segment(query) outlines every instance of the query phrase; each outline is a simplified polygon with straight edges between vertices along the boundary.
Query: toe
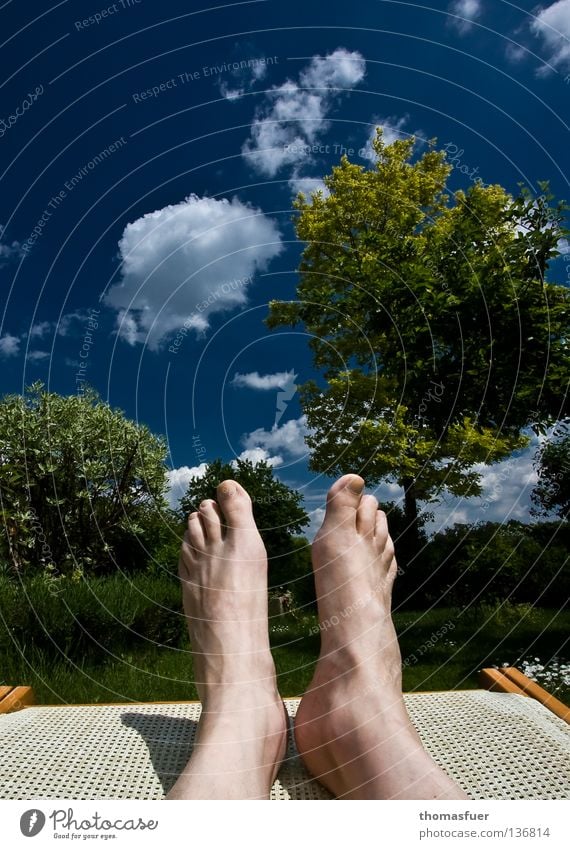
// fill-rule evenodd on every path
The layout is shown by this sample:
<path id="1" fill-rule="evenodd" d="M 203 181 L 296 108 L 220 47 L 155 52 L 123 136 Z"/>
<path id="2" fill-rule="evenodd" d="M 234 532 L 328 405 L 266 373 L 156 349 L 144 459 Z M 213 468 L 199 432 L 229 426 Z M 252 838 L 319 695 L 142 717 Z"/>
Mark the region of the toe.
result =
<path id="1" fill-rule="evenodd" d="M 199 506 L 199 512 L 207 541 L 215 542 L 222 540 L 222 515 L 220 509 L 215 501 L 210 498 L 201 502 Z"/>
<path id="2" fill-rule="evenodd" d="M 374 535 L 378 510 L 378 500 L 372 495 L 362 495 L 360 503 L 357 510 L 356 523 L 358 532 L 363 536 Z"/>
<path id="3" fill-rule="evenodd" d="M 199 512 L 192 512 L 188 519 L 188 528 L 185 537 L 185 541 L 191 548 L 197 552 L 203 552 L 205 547 L 205 542 L 206 538 L 202 521 Z"/>
<path id="4" fill-rule="evenodd" d="M 227 480 L 220 483 L 217 489 L 217 499 L 221 509 L 228 531 L 229 532 L 245 528 L 255 527 L 250 496 L 240 484 L 233 480 Z"/>
<path id="5" fill-rule="evenodd" d="M 375 539 L 378 551 L 385 565 L 390 566 L 395 557 L 395 549 L 394 544 L 389 532 L 387 517 L 384 511 L 378 510 L 378 514 L 376 520 L 375 535 Z"/>
<path id="6" fill-rule="evenodd" d="M 380 547 L 384 546 L 389 536 L 389 531 L 386 513 L 379 509 L 375 520 L 375 535 L 377 542 Z"/>
<path id="7" fill-rule="evenodd" d="M 360 506 L 362 493 L 365 483 L 359 475 L 349 474 L 342 477 L 333 484 L 327 495 L 327 503 L 324 524 L 336 525 L 348 523 L 356 528 L 356 512 Z"/>
<path id="8" fill-rule="evenodd" d="M 198 513 L 195 512 L 189 515 L 187 529 L 184 534 L 179 559 L 178 570 L 180 578 L 184 581 L 189 580 L 193 572 L 197 560 L 205 548 L 205 537 L 201 521 Z"/>

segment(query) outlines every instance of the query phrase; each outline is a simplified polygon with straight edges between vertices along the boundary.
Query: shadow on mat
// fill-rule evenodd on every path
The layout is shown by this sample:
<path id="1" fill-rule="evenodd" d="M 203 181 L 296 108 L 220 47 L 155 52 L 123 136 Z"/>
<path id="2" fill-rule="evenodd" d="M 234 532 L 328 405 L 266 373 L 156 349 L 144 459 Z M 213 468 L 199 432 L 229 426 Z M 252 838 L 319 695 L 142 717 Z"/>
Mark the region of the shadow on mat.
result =
<path id="1" fill-rule="evenodd" d="M 171 717 L 166 715 L 137 713 L 133 710 L 121 714 L 121 720 L 124 725 L 137 731 L 143 739 L 148 748 L 154 771 L 162 785 L 165 795 L 169 791 L 184 768 L 192 752 L 197 728 L 199 722 L 187 718 Z"/>
<path id="2" fill-rule="evenodd" d="M 184 768 L 192 752 L 198 723 L 194 720 L 157 714 L 138 713 L 129 710 L 120 716 L 123 724 L 135 730 L 140 734 L 148 748 L 154 770 L 166 795 Z M 287 755 L 278 775 L 278 779 L 291 800 L 332 798 L 304 769 L 294 746 L 291 723 L 289 719 Z"/>

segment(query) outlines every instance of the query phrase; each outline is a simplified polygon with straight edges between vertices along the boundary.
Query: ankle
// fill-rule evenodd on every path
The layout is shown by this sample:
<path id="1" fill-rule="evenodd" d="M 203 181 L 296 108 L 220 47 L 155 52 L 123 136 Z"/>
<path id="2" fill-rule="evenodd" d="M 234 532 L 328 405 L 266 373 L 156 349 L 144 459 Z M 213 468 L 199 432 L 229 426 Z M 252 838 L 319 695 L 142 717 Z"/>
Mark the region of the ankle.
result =
<path id="1" fill-rule="evenodd" d="M 267 712 L 275 711 L 276 706 L 283 710 L 283 704 L 275 684 L 271 682 L 251 682 L 244 683 L 209 686 L 201 693 L 202 715 L 214 716 L 249 717 L 253 722 Z"/>

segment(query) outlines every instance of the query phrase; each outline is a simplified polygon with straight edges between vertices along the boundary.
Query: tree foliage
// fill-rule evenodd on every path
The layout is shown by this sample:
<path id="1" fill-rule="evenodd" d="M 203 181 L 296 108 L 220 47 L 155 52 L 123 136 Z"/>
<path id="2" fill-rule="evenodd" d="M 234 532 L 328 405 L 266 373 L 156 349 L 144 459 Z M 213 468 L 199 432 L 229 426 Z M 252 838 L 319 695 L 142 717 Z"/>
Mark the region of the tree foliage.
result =
<path id="1" fill-rule="evenodd" d="M 443 152 L 431 148 L 412 163 L 413 139 L 384 145 L 381 129 L 374 144 L 377 160 L 373 170 L 343 159 L 324 180 L 328 192 L 297 198 L 297 234 L 304 243 L 297 302 L 271 302 L 268 326 L 305 324 L 316 367 L 324 371 L 325 385 L 310 380 L 301 389 L 301 402 L 308 419 L 312 469 L 332 475 L 359 470 L 370 483 L 386 479 L 404 487 L 407 522 L 417 526 L 417 500 L 433 501 L 446 491 L 457 496 L 475 496 L 482 491 L 475 463 L 495 463 L 529 443 L 521 431 L 527 425 L 541 426 L 558 418 L 568 379 L 568 289 L 546 282 L 545 273 L 563 233 L 564 203 L 551 207 L 547 184 L 540 184 L 543 195 L 536 199 L 523 187 L 515 199 L 500 186 L 475 183 L 466 191 L 446 192 L 446 180 L 451 170 Z"/>
<path id="2" fill-rule="evenodd" d="M 538 474 L 538 481 L 531 495 L 535 514 L 547 514 L 554 512 L 564 519 L 568 519 L 570 515 L 570 421 L 565 421 L 557 425 L 550 439 L 545 442 L 539 451 L 535 463 Z"/>
<path id="3" fill-rule="evenodd" d="M 5 396 L 0 402 L 0 488 L 3 529 L 1 541 L 2 555 L 17 571 L 29 571 L 41 567 L 62 575 L 81 568 L 102 571 L 111 568 L 119 551 L 125 559 L 145 529 L 145 521 L 150 512 L 165 506 L 164 495 L 166 484 L 166 444 L 145 427 L 127 419 L 121 411 L 114 410 L 89 389 L 80 395 L 65 397 L 47 391 L 37 382 L 23 395 Z"/>
<path id="4" fill-rule="evenodd" d="M 423 608 L 426 604 L 447 607 L 454 605 L 468 606 L 505 601 L 559 609 L 567 604 L 570 593 L 570 573 L 567 567 L 570 529 L 566 523 L 554 522 L 527 524 L 514 520 L 503 523 L 484 522 L 473 525 L 456 524 L 432 536 L 422 553 L 422 560 L 425 565 L 422 582 L 417 581 L 417 574 L 403 575 L 396 584 L 398 602 L 412 609 Z"/>
<path id="5" fill-rule="evenodd" d="M 180 502 L 182 510 L 187 514 L 197 509 L 202 500 L 215 498 L 217 485 L 225 479 L 237 480 L 247 491 L 252 500 L 254 518 L 266 547 L 269 559 L 269 582 L 272 587 L 288 584 L 293 579 L 292 564 L 299 546 L 294 537 L 302 533 L 304 527 L 309 524 L 309 518 L 302 506 L 303 496 L 297 491 L 275 478 L 272 467 L 263 461 L 256 463 L 246 460 L 236 460 L 234 465 L 217 459 L 207 465 L 205 474 L 201 477 L 193 477 L 189 482 L 187 492 Z"/>

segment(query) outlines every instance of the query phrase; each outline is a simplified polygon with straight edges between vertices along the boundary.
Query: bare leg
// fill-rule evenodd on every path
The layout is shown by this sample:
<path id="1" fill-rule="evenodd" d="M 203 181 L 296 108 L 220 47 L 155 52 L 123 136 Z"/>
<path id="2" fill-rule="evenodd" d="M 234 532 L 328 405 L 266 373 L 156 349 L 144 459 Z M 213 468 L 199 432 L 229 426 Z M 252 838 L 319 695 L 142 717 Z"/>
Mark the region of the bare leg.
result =
<path id="1" fill-rule="evenodd" d="M 356 475 L 346 475 L 334 484 L 329 493 L 325 518 L 312 549 L 321 631 L 321 652 L 312 682 L 299 707 L 295 728 L 297 746 L 309 771 L 338 797 L 357 799 L 463 799 L 467 796 L 435 763 L 425 750 L 408 716 L 402 696 L 401 656 L 391 617 L 391 591 L 397 568 L 386 519 L 373 496 L 360 496 L 365 483 Z"/>
<path id="2" fill-rule="evenodd" d="M 284 707 L 277 690 L 274 664 L 270 652 L 268 631 L 266 551 L 253 519 L 250 496 L 235 481 L 226 481 L 218 487 L 217 501 L 206 501 L 189 518 L 179 566 L 185 609 L 192 645 L 196 683 L 202 704 L 202 712 L 195 749 L 188 764 L 166 798 L 172 799 L 267 799 L 286 748 L 286 721 Z"/>

